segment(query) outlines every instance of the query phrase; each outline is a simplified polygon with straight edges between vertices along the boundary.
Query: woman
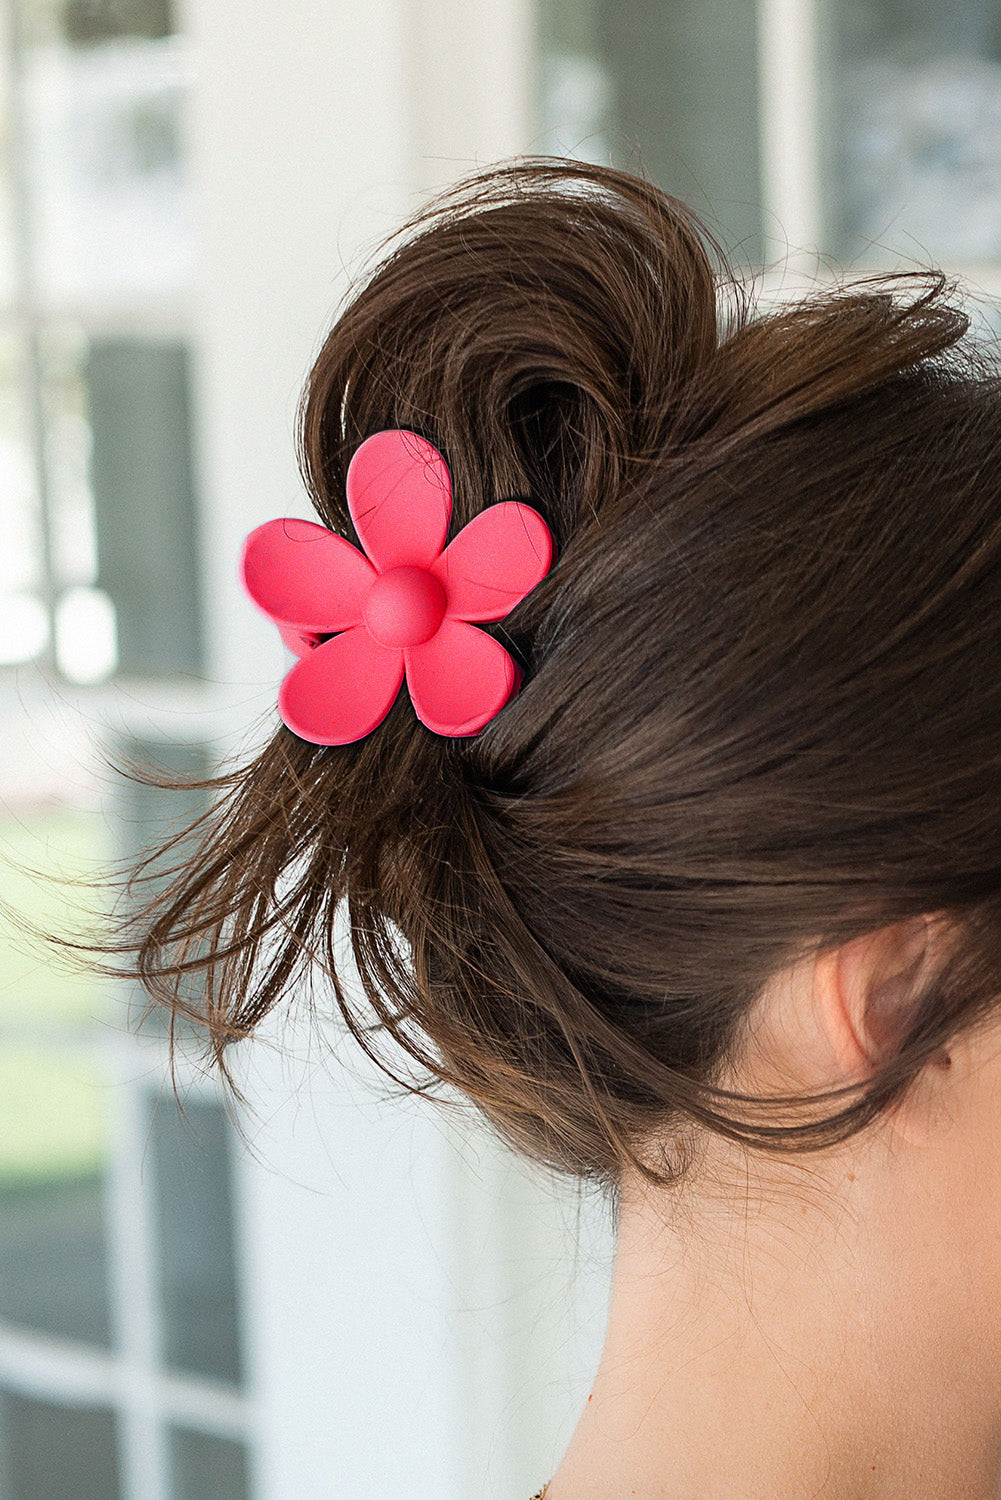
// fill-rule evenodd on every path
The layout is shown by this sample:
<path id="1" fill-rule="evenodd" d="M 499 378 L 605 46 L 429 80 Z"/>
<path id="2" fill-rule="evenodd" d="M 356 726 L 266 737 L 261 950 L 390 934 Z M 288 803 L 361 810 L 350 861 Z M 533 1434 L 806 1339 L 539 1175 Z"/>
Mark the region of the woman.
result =
<path id="1" fill-rule="evenodd" d="M 619 1232 L 606 1342 L 594 1386 L 545 1500 L 989 1499 L 1001 1486 L 1001 714 L 1001 389 L 996 361 L 967 338 L 971 322 L 942 273 L 922 270 L 819 291 L 776 310 L 757 308 L 694 212 L 628 173 L 542 158 L 488 170 L 429 207 L 347 303 L 315 362 L 299 415 L 302 468 L 322 528 L 289 535 L 263 562 L 248 540 L 243 579 L 299 657 L 278 698 L 282 721 L 260 755 L 207 784 L 221 793 L 197 853 L 108 946 L 161 1002 L 205 1021 L 216 1061 L 295 985 L 310 959 L 325 967 L 347 1025 L 388 1070 L 371 1028 L 477 1104 L 503 1136 L 534 1159 L 606 1188 Z M 471 670 L 410 671 L 450 605 L 448 569 L 429 585 L 436 548 L 494 506 L 514 500 L 539 547 L 495 612 L 464 615 Z M 373 480 L 395 539 L 380 566 L 355 454 L 385 432 L 408 449 L 446 509 L 434 549 L 414 560 L 399 541 L 413 517 L 384 476 Z M 344 545 L 366 590 L 391 566 L 411 567 L 431 635 L 380 634 L 366 593 L 342 608 Z M 334 948 L 336 909 L 347 913 L 359 986 Z"/>

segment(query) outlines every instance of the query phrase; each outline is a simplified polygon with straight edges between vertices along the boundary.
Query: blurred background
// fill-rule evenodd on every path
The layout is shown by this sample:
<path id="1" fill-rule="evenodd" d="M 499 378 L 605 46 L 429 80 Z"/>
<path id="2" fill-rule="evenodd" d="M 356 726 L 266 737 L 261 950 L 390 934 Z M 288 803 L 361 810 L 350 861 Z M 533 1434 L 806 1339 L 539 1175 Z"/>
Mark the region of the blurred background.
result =
<path id="1" fill-rule="evenodd" d="M 141 853 L 199 809 L 196 798 L 139 787 L 107 770 L 107 753 L 193 773 L 255 749 L 274 731 L 276 689 L 289 663 L 276 632 L 241 593 L 235 569 L 244 534 L 272 515 L 309 514 L 295 470 L 291 424 L 302 380 L 351 278 L 424 195 L 485 162 L 524 151 L 561 153 L 638 168 L 702 212 L 767 298 L 788 296 L 805 279 L 936 262 L 980 292 L 974 318 L 994 338 L 1001 304 L 1001 7 L 980 0 L 389 0 L 0 0 L 0 852 L 58 873 L 88 875 L 106 858 Z M 389 1099 L 356 1048 L 304 1007 L 271 1019 L 233 1061 L 251 1108 L 229 1110 L 213 1078 L 183 1052 L 174 1102 L 162 1022 L 135 1026 L 136 994 L 60 971 L 0 928 L 0 1500 L 523 1500 L 551 1474 L 576 1421 L 600 1352 L 613 1245 L 601 1203 L 524 1167 L 472 1120 Z M 76 918 L 72 888 L 42 886 L 3 867 L 3 896 L 44 923 Z"/>

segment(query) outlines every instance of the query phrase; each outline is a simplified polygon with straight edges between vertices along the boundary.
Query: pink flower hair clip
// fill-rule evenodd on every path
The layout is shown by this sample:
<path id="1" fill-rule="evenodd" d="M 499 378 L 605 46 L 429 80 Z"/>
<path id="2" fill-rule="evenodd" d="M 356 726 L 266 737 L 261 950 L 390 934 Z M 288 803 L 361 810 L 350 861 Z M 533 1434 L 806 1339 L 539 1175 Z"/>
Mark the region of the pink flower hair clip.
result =
<path id="1" fill-rule="evenodd" d="M 278 696 L 279 717 L 298 737 L 316 744 L 346 744 L 365 737 L 385 718 L 405 677 L 417 718 L 436 734 L 451 736 L 475 735 L 520 688 L 522 671 L 499 641 L 470 622 L 500 621 L 548 573 L 553 557 L 553 541 L 546 523 L 534 509 L 518 501 L 501 501 L 480 512 L 444 547 L 452 509 L 451 478 L 443 457 L 431 443 L 408 430 L 379 431 L 358 446 L 345 476 L 349 511 L 364 551 L 322 525 L 295 518 L 271 519 L 253 530 L 244 543 L 240 572 L 249 597 L 275 622 L 286 644 L 301 658 L 284 678 Z"/>

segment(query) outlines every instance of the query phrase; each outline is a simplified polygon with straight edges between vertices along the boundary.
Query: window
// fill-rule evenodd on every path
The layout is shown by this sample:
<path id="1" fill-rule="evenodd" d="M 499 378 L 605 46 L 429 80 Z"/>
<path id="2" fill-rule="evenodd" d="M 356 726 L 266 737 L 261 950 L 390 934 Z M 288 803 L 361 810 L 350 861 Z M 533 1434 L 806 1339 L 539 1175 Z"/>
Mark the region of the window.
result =
<path id="1" fill-rule="evenodd" d="M 33 959 L 6 933 L 0 945 L 0 1488 L 6 1500 L 36 1500 L 68 1494 L 143 1500 L 145 1496 L 197 1497 L 214 1474 L 212 1494 L 246 1500 L 249 1439 L 231 1169 L 232 1139 L 226 1113 L 211 1081 L 190 1079 L 179 1104 L 149 1053 L 163 1051 L 163 1030 L 157 1014 L 141 1035 L 125 1023 L 128 997 L 95 981 L 63 974 Z M 28 862 L 80 873 L 112 854 L 112 827 L 138 850 L 165 826 L 164 810 L 147 787 L 138 808 L 123 806 L 110 826 L 100 807 L 22 806 L 0 824 L 3 852 Z M 5 885 L 5 897 L 36 919 L 59 918 L 60 891 L 26 879 L 17 890 Z M 163 744 L 160 764 L 192 759 Z M 149 757 L 153 744 L 131 745 L 131 753 Z M 65 1489 L 66 1471 L 84 1475 Z"/>
<path id="2" fill-rule="evenodd" d="M 780 266 L 803 255 L 809 271 L 886 269 L 929 261 L 964 272 L 993 299 L 1001 292 L 1001 15 L 988 0 L 948 8 L 917 0 L 709 0 L 540 0 L 538 126 L 542 148 L 639 169 L 705 214 L 745 267 Z M 995 329 L 997 308 L 970 309 Z"/>
<path id="3" fill-rule="evenodd" d="M 892 260 L 897 249 L 957 265 L 976 266 L 1001 261 L 1001 12 L 986 0 L 972 0 L 950 9 L 918 0 L 902 5 L 899 0 L 855 1 L 821 6 L 818 25 L 821 177 L 829 185 L 825 206 L 827 248 L 845 261 L 862 257 L 881 266 Z"/>
<path id="4" fill-rule="evenodd" d="M 85 696 L 140 678 L 170 697 L 204 668 L 190 390 L 189 303 L 195 257 L 184 156 L 184 113 L 192 82 L 186 44 L 166 0 L 7 0 L 0 40 L 0 100 L 9 128 L 0 139 L 0 618 L 0 853 L 39 871 L 85 874 L 112 858 L 137 855 L 202 808 L 200 802 L 110 776 L 104 754 L 205 775 L 213 764 L 206 744 L 148 727 L 115 732 Z M 249 1500 L 252 1467 L 232 1171 L 233 1135 L 216 1083 L 181 1065 L 182 1109 L 165 1071 L 166 1031 L 158 1013 L 139 1031 L 134 990 L 61 970 L 5 926 L 0 931 L 0 1495 L 12 1500 Z M 95 898 L 54 884 L 34 879 L 4 861 L 3 897 L 38 923 L 81 920 Z"/>
<path id="5" fill-rule="evenodd" d="M 0 568 L 0 667 L 30 662 L 68 682 L 95 683 L 116 673 L 165 676 L 197 672 L 202 664 L 189 409 L 188 306 L 195 254 L 183 155 L 184 107 L 191 83 L 183 38 L 171 31 L 169 7 L 130 0 L 9 0 L 4 97 L 11 126 L 0 163 L 0 449 L 3 505 L 14 545 Z M 145 546 L 135 548 L 137 525 Z"/>

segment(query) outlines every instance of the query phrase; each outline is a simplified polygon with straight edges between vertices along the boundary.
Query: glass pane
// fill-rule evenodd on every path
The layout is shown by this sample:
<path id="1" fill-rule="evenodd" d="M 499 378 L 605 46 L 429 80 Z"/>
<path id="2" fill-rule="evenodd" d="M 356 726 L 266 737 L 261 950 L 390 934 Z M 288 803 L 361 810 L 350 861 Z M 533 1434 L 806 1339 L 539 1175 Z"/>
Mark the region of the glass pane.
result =
<path id="1" fill-rule="evenodd" d="M 150 1143 L 156 1181 L 158 1262 L 165 1363 L 171 1367 L 239 1384 L 241 1369 L 228 1125 L 221 1105 L 211 1100 L 185 1099 L 183 1120 L 172 1092 L 165 1091 L 150 1107 Z"/>
<path id="2" fill-rule="evenodd" d="M 248 1489 L 246 1450 L 242 1444 L 210 1434 L 175 1428 L 170 1431 L 170 1448 L 172 1477 L 171 1500 L 246 1500 Z"/>
<path id="3" fill-rule="evenodd" d="M 174 9 L 169 0 L 20 0 L 21 23 L 27 38 L 33 42 L 68 42 L 76 46 L 86 46 L 94 42 L 105 42 L 113 36 L 168 36 L 174 29 Z"/>
<path id="4" fill-rule="evenodd" d="M 0 1318 L 62 1337 L 107 1345 L 111 1339 L 106 1260 L 103 1175 L 107 1146 L 105 1108 L 108 1080 L 84 1061 L 54 1051 L 69 1029 L 86 1031 L 108 1019 L 110 991 L 96 976 L 63 971 L 0 914 L 0 1179 Z M 94 927 L 87 919 L 91 893 L 82 893 L 78 909 L 72 895 L 45 874 L 56 871 L 68 877 L 89 874 L 109 857 L 110 831 L 97 809 L 19 804 L 0 816 L 0 859 L 3 899 L 41 930 Z M 7 766 L 7 773 L 17 785 L 17 767 Z M 17 869 L 22 862 L 38 872 L 37 876 Z"/>
<path id="5" fill-rule="evenodd" d="M 739 245 L 742 259 L 759 262 L 764 254 L 759 191 L 756 0 L 539 0 L 540 78 L 538 133 L 542 150 L 639 169 L 661 186 L 691 202 L 730 243 Z"/>
<path id="6" fill-rule="evenodd" d="M 183 346 L 132 339 L 93 340 L 87 354 L 85 371 L 91 428 L 90 479 L 96 513 L 98 573 L 96 582 L 115 604 L 120 673 L 160 677 L 201 672 L 203 661 L 196 507 L 193 472 L 187 350 Z"/>
<path id="7" fill-rule="evenodd" d="M 876 266 L 895 265 L 907 258 L 973 263 L 1001 256 L 1001 12 L 994 0 L 967 0 L 963 5 L 943 6 L 927 0 L 825 0 L 820 9 L 821 180 L 827 187 L 825 248 L 847 264 L 861 260 Z"/>
<path id="8" fill-rule="evenodd" d="M 169 0 L 19 0 L 23 29 L 27 39 L 34 42 L 64 41 L 74 45 L 86 45 L 120 36 L 155 38 L 166 36 L 174 30 L 173 7 Z"/>
<path id="9" fill-rule="evenodd" d="M 5 1500 L 118 1500 L 121 1493 L 115 1419 L 110 1409 L 62 1406 L 34 1399 L 9 1391 L 0 1391 L 0 1492 Z"/>
<path id="10" fill-rule="evenodd" d="M 61 41 L 35 41 L 21 55 L 26 148 L 25 173 L 31 212 L 32 266 L 40 294 L 47 300 L 182 293 L 189 288 L 193 264 L 193 227 L 184 148 L 185 116 L 192 78 L 186 39 L 176 35 L 107 34 L 100 16 L 111 17 L 115 7 L 77 5 L 62 12 L 77 17 L 73 47 Z M 95 21 L 88 37 L 88 12 Z"/>
<path id="11" fill-rule="evenodd" d="M 103 1166 L 106 1155 L 104 1103 L 108 1082 L 86 1065 L 57 1058 L 40 1050 L 0 1046 L 0 1319 L 61 1337 L 108 1345 L 111 1341 L 103 1192 Z"/>
<path id="12" fill-rule="evenodd" d="M 64 675 L 75 681 L 97 681 L 116 668 L 124 674 L 162 676 L 201 672 L 204 656 L 188 354 L 182 343 L 130 337 L 90 339 L 78 324 L 51 321 L 42 329 L 40 341 L 41 387 L 54 586 L 72 591 L 67 601 L 57 601 L 57 658 Z M 65 648 L 59 615 L 82 607 L 88 621 L 86 642 L 74 624 L 72 649 Z"/>

